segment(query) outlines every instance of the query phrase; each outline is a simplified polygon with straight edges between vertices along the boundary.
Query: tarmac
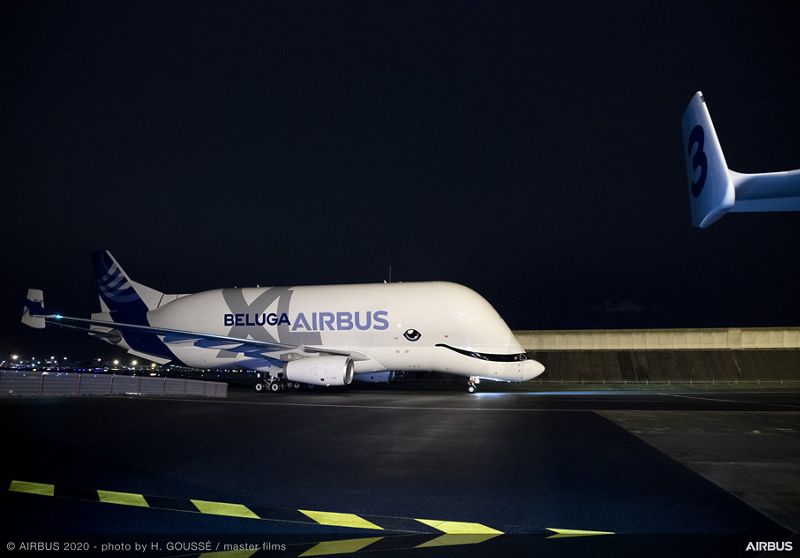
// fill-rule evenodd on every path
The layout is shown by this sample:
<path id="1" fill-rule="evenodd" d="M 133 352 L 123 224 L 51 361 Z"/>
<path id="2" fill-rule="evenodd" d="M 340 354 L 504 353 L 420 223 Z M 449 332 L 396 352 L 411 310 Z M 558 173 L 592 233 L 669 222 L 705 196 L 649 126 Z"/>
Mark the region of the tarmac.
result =
<path id="1" fill-rule="evenodd" d="M 348 552 L 406 554 L 410 549 L 458 546 L 459 555 L 537 551 L 549 555 L 580 555 L 588 547 L 599 556 L 635 551 L 654 555 L 743 555 L 749 541 L 784 541 L 800 528 L 800 391 L 701 392 L 603 391 L 480 393 L 407 391 L 388 388 L 260 394 L 232 388 L 226 400 L 133 397 L 13 398 L 0 399 L 0 420 L 4 426 L 6 454 L 3 529 L 6 539 L 60 535 L 96 541 L 111 537 L 241 537 L 287 541 L 294 555 L 329 554 L 318 546 L 325 538 L 357 540 Z M 164 555 L 185 555 L 162 546 L 157 551 Z"/>

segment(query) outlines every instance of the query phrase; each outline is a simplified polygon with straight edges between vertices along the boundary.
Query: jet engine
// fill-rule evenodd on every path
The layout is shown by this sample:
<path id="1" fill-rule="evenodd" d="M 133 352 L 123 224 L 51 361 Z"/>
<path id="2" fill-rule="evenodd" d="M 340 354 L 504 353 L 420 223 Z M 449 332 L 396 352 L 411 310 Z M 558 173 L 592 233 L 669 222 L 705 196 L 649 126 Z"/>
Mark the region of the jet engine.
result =
<path id="1" fill-rule="evenodd" d="M 350 384 L 353 378 L 354 365 L 351 358 L 343 356 L 322 356 L 303 358 L 287 362 L 285 369 L 285 376 L 288 381 L 323 386 L 338 386 Z"/>

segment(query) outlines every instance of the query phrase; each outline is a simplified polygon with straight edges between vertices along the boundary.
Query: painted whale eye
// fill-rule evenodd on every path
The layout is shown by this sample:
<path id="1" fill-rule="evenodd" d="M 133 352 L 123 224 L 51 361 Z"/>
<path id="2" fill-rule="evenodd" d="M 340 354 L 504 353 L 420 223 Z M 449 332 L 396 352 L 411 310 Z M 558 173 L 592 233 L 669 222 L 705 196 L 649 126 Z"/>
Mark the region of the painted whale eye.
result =
<path id="1" fill-rule="evenodd" d="M 414 329 L 409 329 L 404 332 L 404 337 L 408 340 L 414 342 L 420 339 L 421 337 L 421 333 Z"/>

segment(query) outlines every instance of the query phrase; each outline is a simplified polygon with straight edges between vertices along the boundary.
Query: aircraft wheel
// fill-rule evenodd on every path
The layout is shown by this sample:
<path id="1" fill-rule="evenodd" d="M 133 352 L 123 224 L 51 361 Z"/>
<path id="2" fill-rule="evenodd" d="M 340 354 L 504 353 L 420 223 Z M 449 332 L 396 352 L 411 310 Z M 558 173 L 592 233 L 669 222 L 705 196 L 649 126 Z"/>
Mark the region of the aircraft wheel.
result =
<path id="1" fill-rule="evenodd" d="M 470 384 L 467 389 L 469 393 L 474 393 L 476 390 L 476 386 L 471 384 Z"/>
<path id="2" fill-rule="evenodd" d="M 293 382 L 291 385 L 292 388 L 295 389 L 300 389 L 301 385 L 299 382 Z"/>
<path id="3" fill-rule="evenodd" d="M 263 382 L 257 382 L 254 386 L 255 391 L 259 393 L 263 393 L 265 390 L 265 386 Z"/>
<path id="4" fill-rule="evenodd" d="M 277 382 L 272 382 L 269 387 L 270 391 L 274 393 L 281 391 L 281 385 L 280 383 L 276 381 Z"/>

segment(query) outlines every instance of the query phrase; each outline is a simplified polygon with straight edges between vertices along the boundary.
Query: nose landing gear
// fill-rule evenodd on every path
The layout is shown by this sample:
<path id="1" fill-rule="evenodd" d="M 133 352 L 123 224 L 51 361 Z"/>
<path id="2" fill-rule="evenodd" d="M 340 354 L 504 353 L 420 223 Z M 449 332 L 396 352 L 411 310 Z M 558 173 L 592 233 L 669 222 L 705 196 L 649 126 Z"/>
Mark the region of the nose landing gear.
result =
<path id="1" fill-rule="evenodd" d="M 468 379 L 467 390 L 470 393 L 475 393 L 477 390 L 477 386 L 480 382 L 479 378 L 473 376 Z"/>

